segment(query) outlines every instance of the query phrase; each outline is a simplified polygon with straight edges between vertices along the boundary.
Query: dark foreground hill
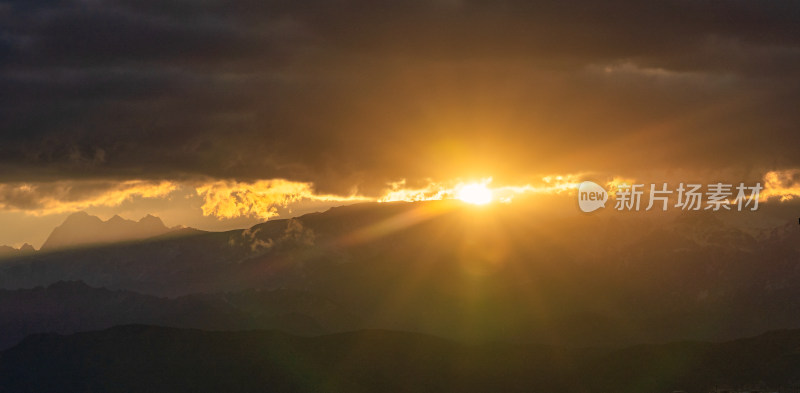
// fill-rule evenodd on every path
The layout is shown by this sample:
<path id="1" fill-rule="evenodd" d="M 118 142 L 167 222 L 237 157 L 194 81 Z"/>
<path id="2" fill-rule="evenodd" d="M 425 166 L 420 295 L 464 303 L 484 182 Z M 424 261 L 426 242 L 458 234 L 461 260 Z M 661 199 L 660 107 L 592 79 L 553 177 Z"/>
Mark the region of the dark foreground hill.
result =
<path id="1" fill-rule="evenodd" d="M 535 346 L 514 346 L 502 344 L 469 346 L 425 335 L 385 331 L 363 331 L 315 337 L 300 337 L 272 331 L 212 332 L 133 325 L 68 336 L 36 335 L 0 355 L 0 390 L 11 392 L 307 392 L 515 392 L 670 392 L 681 390 L 688 392 L 706 392 L 716 387 L 742 388 L 746 387 L 788 392 L 800 385 L 800 331 L 778 331 L 752 338 L 717 344 L 691 342 L 633 347 L 621 350 L 588 350 Z"/>

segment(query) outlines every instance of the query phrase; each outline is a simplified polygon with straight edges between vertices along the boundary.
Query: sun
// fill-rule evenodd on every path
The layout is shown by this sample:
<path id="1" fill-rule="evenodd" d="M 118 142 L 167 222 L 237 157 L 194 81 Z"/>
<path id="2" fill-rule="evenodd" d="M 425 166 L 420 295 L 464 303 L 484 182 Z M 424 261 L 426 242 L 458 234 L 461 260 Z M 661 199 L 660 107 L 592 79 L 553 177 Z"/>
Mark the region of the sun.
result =
<path id="1" fill-rule="evenodd" d="M 482 205 L 490 203 L 493 197 L 492 191 L 483 184 L 478 184 L 474 183 L 465 185 L 458 190 L 456 194 L 456 198 L 464 202 L 477 205 Z"/>

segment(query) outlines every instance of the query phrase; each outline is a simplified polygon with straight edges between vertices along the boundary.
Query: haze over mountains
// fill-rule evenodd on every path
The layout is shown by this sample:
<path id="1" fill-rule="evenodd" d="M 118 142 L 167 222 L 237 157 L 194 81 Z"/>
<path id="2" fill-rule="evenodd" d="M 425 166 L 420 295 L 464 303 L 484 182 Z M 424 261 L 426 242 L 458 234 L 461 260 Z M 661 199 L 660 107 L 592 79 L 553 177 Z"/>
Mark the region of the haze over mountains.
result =
<path id="1" fill-rule="evenodd" d="M 188 233 L 193 232 L 201 232 L 195 229 L 178 226 L 169 229 L 161 219 L 149 214 L 137 221 L 126 219 L 116 215 L 105 221 L 96 216 L 81 211 L 69 215 L 61 225 L 55 227 L 38 251 L 53 251 L 64 249 L 75 248 L 141 240 L 178 232 Z M 19 249 L 8 246 L 0 246 L 0 258 L 13 257 L 28 254 L 36 251 L 34 247 L 26 243 Z"/>
<path id="2" fill-rule="evenodd" d="M 12 257 L 19 256 L 31 253 L 36 251 L 32 245 L 25 243 L 19 249 L 12 247 L 6 245 L 0 246 L 0 258 Z"/>
<path id="3" fill-rule="evenodd" d="M 6 349 L 30 334 L 51 332 L 64 334 L 108 328 L 116 325 L 141 324 L 223 330 L 276 329 L 304 335 L 311 335 L 351 330 L 359 327 L 359 318 L 327 300 L 311 293 L 294 290 L 248 290 L 235 293 L 219 294 L 198 294 L 169 299 L 127 291 L 92 288 L 81 282 L 57 282 L 47 287 L 9 291 L 0 289 L 0 350 Z"/>
<path id="4" fill-rule="evenodd" d="M 106 221 L 83 212 L 78 212 L 69 216 L 60 226 L 56 227 L 41 247 L 42 251 L 49 251 L 66 248 L 111 243 L 144 239 L 165 234 L 173 230 L 165 226 L 160 218 L 148 215 L 138 221 L 128 220 L 116 215 Z"/>
<path id="5" fill-rule="evenodd" d="M 177 237 L 203 233 L 204 231 L 180 225 L 170 228 L 166 226 L 160 218 L 149 214 L 137 221 L 126 219 L 116 215 L 105 221 L 96 216 L 81 211 L 69 215 L 63 223 L 54 228 L 39 250 L 26 242 L 19 249 L 6 245 L 0 245 L 0 261 L 29 256 L 35 253 L 41 254 L 72 249 L 83 249 L 100 246 L 139 241 L 161 237 Z"/>
<path id="6" fill-rule="evenodd" d="M 305 294 L 332 306 L 359 327 L 423 332 L 459 340 L 531 342 L 578 345 L 627 344 L 688 339 L 719 340 L 748 336 L 778 328 L 800 328 L 800 233 L 790 224 L 756 232 L 722 222 L 711 214 L 679 214 L 654 220 L 640 217 L 560 216 L 536 210 L 524 213 L 502 207 L 480 209 L 450 201 L 353 205 L 291 219 L 270 221 L 251 228 L 219 233 L 188 233 L 184 235 L 33 254 L 0 262 L 0 287 L 12 290 L 46 286 L 65 280 L 80 281 L 93 288 L 129 291 L 160 298 L 202 294 L 236 294 L 255 289 L 265 291 L 287 290 Z M 301 313 L 322 331 L 338 331 L 315 316 Z M 96 328 L 149 319 L 118 319 Z M 184 327 L 205 327 L 166 320 L 162 324 Z"/>

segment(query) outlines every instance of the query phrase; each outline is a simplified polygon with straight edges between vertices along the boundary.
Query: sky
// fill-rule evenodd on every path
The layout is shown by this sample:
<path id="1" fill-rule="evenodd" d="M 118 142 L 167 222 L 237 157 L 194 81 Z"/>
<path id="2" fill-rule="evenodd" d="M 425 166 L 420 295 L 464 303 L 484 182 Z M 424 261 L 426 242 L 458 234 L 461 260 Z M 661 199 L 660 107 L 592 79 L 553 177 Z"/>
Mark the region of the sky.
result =
<path id="1" fill-rule="evenodd" d="M 0 2 L 0 244 L 41 243 L 52 228 L 72 212 L 84 210 L 107 219 L 115 213 L 134 220 L 153 212 L 169 224 L 217 230 L 245 227 L 261 221 L 355 202 L 414 198 L 472 182 L 529 190 L 551 189 L 553 178 L 611 180 L 772 182 L 773 194 L 789 200 L 800 190 L 800 3 L 793 1 L 484 1 L 422 1 L 12 0 Z"/>

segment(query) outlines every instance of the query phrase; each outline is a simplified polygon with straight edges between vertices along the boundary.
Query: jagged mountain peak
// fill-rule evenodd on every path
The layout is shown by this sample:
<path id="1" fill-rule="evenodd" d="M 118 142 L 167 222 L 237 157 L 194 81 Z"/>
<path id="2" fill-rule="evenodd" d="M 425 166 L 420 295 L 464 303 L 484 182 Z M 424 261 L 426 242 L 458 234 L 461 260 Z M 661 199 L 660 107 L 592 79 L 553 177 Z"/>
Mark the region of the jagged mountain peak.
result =
<path id="1" fill-rule="evenodd" d="M 139 224 L 150 225 L 154 225 L 159 226 L 166 227 L 161 219 L 158 217 L 149 214 L 142 218 L 138 221 Z"/>
<path id="2" fill-rule="evenodd" d="M 107 221 L 105 222 L 126 222 L 131 220 L 127 220 L 118 215 L 115 215 L 112 217 Z"/>
<path id="3" fill-rule="evenodd" d="M 110 243 L 143 239 L 162 235 L 170 231 L 159 218 L 149 214 L 137 222 L 115 215 L 106 221 L 85 212 L 78 212 L 70 215 L 62 224 L 55 228 L 42 247 L 43 250 L 50 250 L 97 244 Z"/>
<path id="4" fill-rule="evenodd" d="M 27 253 L 36 251 L 34 247 L 31 245 L 27 243 L 24 243 L 21 247 L 19 251 L 22 253 Z"/>
<path id="5" fill-rule="evenodd" d="M 0 258 L 14 257 L 29 254 L 36 252 L 36 249 L 31 245 L 25 242 L 19 249 L 6 245 L 0 246 Z"/>
<path id="6" fill-rule="evenodd" d="M 61 225 L 74 225 L 84 223 L 101 223 L 103 222 L 99 217 L 90 215 L 84 211 L 80 211 L 69 215 Z"/>

